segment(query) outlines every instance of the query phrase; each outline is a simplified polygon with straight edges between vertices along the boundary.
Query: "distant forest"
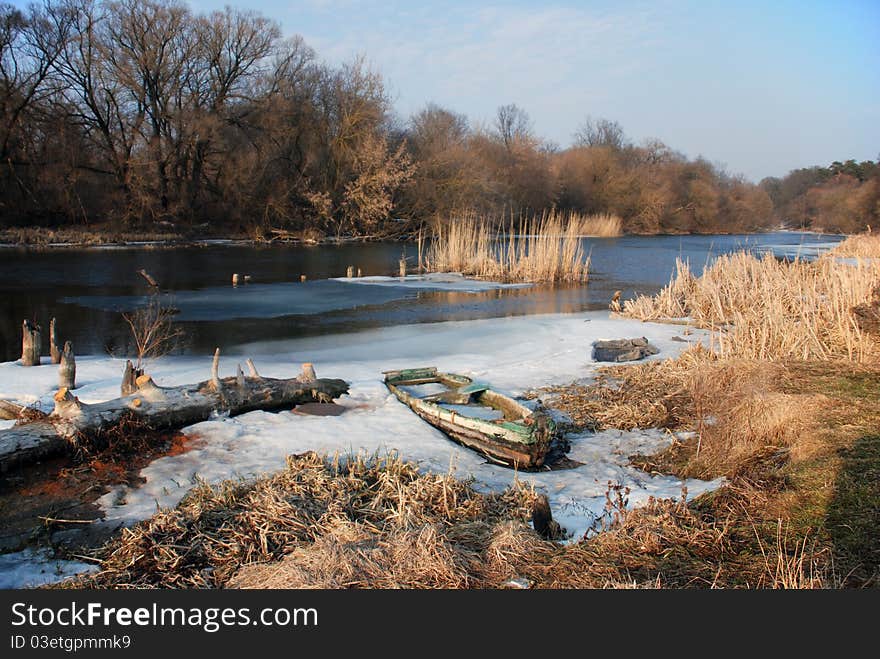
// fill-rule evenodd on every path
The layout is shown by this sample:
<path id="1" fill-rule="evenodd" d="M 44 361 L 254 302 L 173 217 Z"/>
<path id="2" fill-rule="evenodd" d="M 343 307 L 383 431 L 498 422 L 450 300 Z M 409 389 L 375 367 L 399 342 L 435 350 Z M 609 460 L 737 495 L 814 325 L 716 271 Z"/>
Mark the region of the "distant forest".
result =
<path id="1" fill-rule="evenodd" d="M 586 117 L 566 149 L 538 137 L 524 108 L 502 104 L 490 125 L 475 125 L 453 110 L 430 104 L 409 119 L 395 116 L 383 79 L 360 59 L 335 67 L 324 64 L 300 37 L 283 38 L 279 25 L 258 13 L 233 9 L 207 14 L 194 14 L 184 3 L 171 0 L 44 0 L 23 12 L 5 3 L 0 9 L 0 227 L 113 225 L 151 230 L 167 225 L 210 233 L 245 231 L 257 236 L 273 227 L 319 235 L 368 235 L 401 225 L 395 219 L 437 222 L 470 210 L 491 218 L 537 214 L 549 209 L 619 215 L 627 233 L 750 232 L 778 226 L 851 232 L 880 223 L 880 168 L 876 162 L 838 162 L 752 183 L 701 158 L 692 160 L 656 139 L 634 144 L 615 120 Z"/>

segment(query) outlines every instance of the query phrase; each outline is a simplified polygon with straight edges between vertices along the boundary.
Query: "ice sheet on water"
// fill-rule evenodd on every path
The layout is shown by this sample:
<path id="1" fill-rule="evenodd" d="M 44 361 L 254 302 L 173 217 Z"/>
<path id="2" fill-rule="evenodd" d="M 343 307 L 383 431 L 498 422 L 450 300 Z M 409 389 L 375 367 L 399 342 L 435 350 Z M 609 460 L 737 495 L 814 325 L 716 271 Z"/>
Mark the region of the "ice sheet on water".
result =
<path id="1" fill-rule="evenodd" d="M 386 304 L 392 301 L 415 297 L 415 293 L 399 287 L 375 287 L 355 289 L 336 280 L 318 280 L 302 283 L 290 282 L 211 287 L 199 290 L 181 291 L 164 297 L 163 303 L 178 310 L 175 321 L 213 321 L 237 318 L 269 318 L 293 315 L 310 315 L 365 306 Z M 146 296 L 78 296 L 63 298 L 62 302 L 109 311 L 131 311 L 148 303 Z"/>
<path id="2" fill-rule="evenodd" d="M 526 288 L 532 285 L 527 283 L 506 283 L 474 279 L 466 277 L 460 273 L 447 272 L 445 273 L 430 273 L 422 275 L 408 275 L 404 277 L 372 276 L 352 278 L 336 278 L 335 281 L 351 284 L 357 284 L 410 289 L 444 290 L 475 293 L 490 290 L 510 288 Z"/>

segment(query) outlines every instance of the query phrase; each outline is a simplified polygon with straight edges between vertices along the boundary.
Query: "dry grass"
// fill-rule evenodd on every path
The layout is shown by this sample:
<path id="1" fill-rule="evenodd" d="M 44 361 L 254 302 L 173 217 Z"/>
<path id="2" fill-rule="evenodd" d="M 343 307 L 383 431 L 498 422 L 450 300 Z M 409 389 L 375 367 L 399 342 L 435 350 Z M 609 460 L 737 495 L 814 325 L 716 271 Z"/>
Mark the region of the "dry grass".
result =
<path id="1" fill-rule="evenodd" d="M 498 238 L 492 221 L 470 215 L 439 226 L 428 250 L 424 265 L 427 270 L 439 272 L 458 272 L 480 278 L 500 281 L 547 282 L 586 282 L 589 277 L 590 258 L 584 254 L 581 238 L 583 228 L 591 223 L 589 218 L 552 212 L 543 216 L 509 224 L 507 238 Z"/>
<path id="2" fill-rule="evenodd" d="M 808 359 L 828 360 L 843 359 L 856 362 L 871 362 L 880 354 L 880 346 L 873 336 L 862 330 L 853 313 L 853 308 L 868 301 L 872 290 L 880 279 L 880 262 L 860 260 L 853 265 L 839 263 L 827 257 L 813 262 L 781 262 L 768 255 L 761 259 L 741 252 L 719 257 L 698 278 L 693 275 L 687 263 L 678 260 L 676 273 L 667 287 L 654 297 L 642 296 L 624 303 L 623 314 L 640 320 L 658 320 L 687 317 L 697 326 L 713 330 L 714 348 L 720 356 L 761 360 Z"/>
<path id="3" fill-rule="evenodd" d="M 195 588 L 233 586 L 244 587 L 298 587 L 464 588 L 498 582 L 498 564 L 490 558 L 497 526 L 502 523 L 517 525 L 543 543 L 528 525 L 535 492 L 519 486 L 498 494 L 485 495 L 475 492 L 468 483 L 446 475 L 421 475 L 416 466 L 396 459 L 329 461 L 312 453 L 290 457 L 286 469 L 272 476 L 252 482 L 227 481 L 215 487 L 200 484 L 175 509 L 162 511 L 129 530 L 103 551 L 102 570 L 77 585 L 92 587 L 136 588 L 149 587 Z"/>
<path id="4" fill-rule="evenodd" d="M 830 256 L 841 257 L 870 258 L 880 258 L 880 235 L 869 233 L 848 236 L 845 240 L 836 245 L 829 253 Z"/>

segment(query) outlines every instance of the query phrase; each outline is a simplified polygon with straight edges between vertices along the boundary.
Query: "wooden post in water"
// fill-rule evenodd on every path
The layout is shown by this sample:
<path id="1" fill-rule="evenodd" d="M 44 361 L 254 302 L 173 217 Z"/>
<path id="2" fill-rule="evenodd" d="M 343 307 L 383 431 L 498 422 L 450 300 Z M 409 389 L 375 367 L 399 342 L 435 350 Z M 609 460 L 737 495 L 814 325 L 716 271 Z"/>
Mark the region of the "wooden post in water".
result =
<path id="1" fill-rule="evenodd" d="M 307 278 L 305 274 L 302 274 L 300 277 L 300 281 L 301 283 L 305 283 L 307 279 Z"/>
<path id="2" fill-rule="evenodd" d="M 405 256 L 400 258 L 399 265 L 399 274 L 400 278 L 405 278 L 407 269 L 406 260 Z"/>
<path id="3" fill-rule="evenodd" d="M 76 388 L 76 364 L 71 342 L 66 340 L 60 359 L 59 376 L 59 387 L 71 390 Z"/>
<path id="4" fill-rule="evenodd" d="M 357 271 L 357 277 L 360 278 L 362 277 L 362 272 L 361 268 L 358 268 Z"/>
<path id="5" fill-rule="evenodd" d="M 240 276 L 237 272 L 232 275 L 232 285 L 234 286 L 238 286 L 240 282 Z"/>
<path id="6" fill-rule="evenodd" d="M 62 355 L 57 343 L 56 326 L 56 318 L 53 317 L 50 321 L 49 339 L 50 341 L 50 351 L 51 359 L 53 364 L 60 364 Z"/>
<path id="7" fill-rule="evenodd" d="M 22 348 L 22 355 L 21 359 L 23 366 L 35 366 L 40 364 L 41 346 L 41 329 L 39 325 L 32 325 L 28 320 L 24 320 L 23 325 Z"/>
<path id="8" fill-rule="evenodd" d="M 351 278 L 353 278 L 354 274 L 354 267 L 351 265 L 349 265 L 346 272 L 346 277 L 350 279 Z"/>

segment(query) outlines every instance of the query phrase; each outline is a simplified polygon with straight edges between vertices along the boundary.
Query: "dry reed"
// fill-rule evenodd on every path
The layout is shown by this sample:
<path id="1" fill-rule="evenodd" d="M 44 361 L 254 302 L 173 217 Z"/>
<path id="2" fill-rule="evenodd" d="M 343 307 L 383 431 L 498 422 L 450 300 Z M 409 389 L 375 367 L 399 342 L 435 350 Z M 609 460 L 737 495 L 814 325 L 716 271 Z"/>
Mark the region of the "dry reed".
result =
<path id="1" fill-rule="evenodd" d="M 880 235 L 869 233 L 848 236 L 845 240 L 836 245 L 828 254 L 833 257 L 877 258 L 880 258 Z"/>
<path id="2" fill-rule="evenodd" d="M 580 216 L 551 212 L 535 218 L 508 223 L 507 236 L 499 236 L 492 221 L 470 214 L 438 227 L 426 255 L 424 266 L 428 271 L 445 272 L 450 271 L 485 279 L 504 281 L 543 282 L 586 282 L 589 277 L 590 258 L 585 255 L 581 239 L 583 227 L 590 222 Z"/>
<path id="3" fill-rule="evenodd" d="M 853 308 L 868 301 L 873 287 L 880 279 L 880 262 L 859 259 L 855 264 L 843 264 L 832 258 L 822 258 L 812 262 L 781 262 L 768 255 L 760 259 L 743 252 L 718 257 L 699 277 L 694 276 L 686 262 L 678 259 L 675 273 L 669 284 L 654 297 L 642 296 L 624 303 L 623 315 L 644 320 L 662 320 L 688 317 L 694 325 L 713 330 L 713 347 L 720 356 L 766 360 L 793 359 L 846 360 L 866 363 L 876 358 L 879 346 L 875 339 L 861 329 L 853 313 Z"/>

